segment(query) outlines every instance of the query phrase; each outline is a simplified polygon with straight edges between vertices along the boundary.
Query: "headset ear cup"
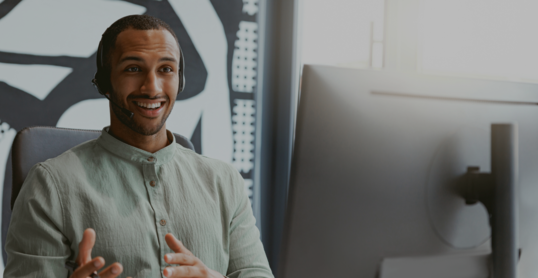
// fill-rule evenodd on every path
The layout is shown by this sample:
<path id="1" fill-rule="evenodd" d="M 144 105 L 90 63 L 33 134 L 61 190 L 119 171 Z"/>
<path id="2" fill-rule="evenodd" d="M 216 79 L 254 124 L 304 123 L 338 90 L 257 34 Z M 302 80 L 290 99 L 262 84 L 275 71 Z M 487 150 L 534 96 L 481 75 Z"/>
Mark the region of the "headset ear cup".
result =
<path id="1" fill-rule="evenodd" d="M 185 86 L 185 61 L 183 52 L 180 46 L 179 45 L 180 57 L 180 62 L 179 79 L 179 83 L 180 81 L 178 93 L 180 93 L 184 90 Z"/>
<path id="2" fill-rule="evenodd" d="M 179 79 L 178 90 L 178 94 L 182 92 L 184 88 L 184 85 L 185 79 L 183 75 L 181 70 L 180 70 L 178 75 Z"/>
<path id="3" fill-rule="evenodd" d="M 179 72 L 179 84 L 178 93 L 184 92 L 183 91 L 185 88 L 185 74 L 183 73 L 183 69 L 180 69 Z"/>
<path id="4" fill-rule="evenodd" d="M 95 75 L 95 78 L 91 81 L 94 83 L 100 94 L 104 95 L 108 93 L 109 93 L 110 83 L 106 75 L 102 74 L 103 73 L 99 70 L 98 70 Z"/>
<path id="5" fill-rule="evenodd" d="M 94 78 L 92 82 L 99 93 L 104 96 L 108 93 L 109 83 L 111 82 L 105 80 L 109 79 L 105 76 L 103 76 L 103 42 L 103 37 L 102 37 L 99 43 L 96 56 L 96 61 L 97 71 L 94 76 Z"/>
<path id="6" fill-rule="evenodd" d="M 101 95 L 105 95 L 105 93 L 101 88 L 101 86 L 100 86 L 97 78 L 93 78 L 95 79 L 92 79 L 92 82 L 94 86 Z"/>
<path id="7" fill-rule="evenodd" d="M 179 75 L 179 79 L 178 94 L 182 92 L 184 90 L 185 86 L 185 77 L 181 72 Z"/>

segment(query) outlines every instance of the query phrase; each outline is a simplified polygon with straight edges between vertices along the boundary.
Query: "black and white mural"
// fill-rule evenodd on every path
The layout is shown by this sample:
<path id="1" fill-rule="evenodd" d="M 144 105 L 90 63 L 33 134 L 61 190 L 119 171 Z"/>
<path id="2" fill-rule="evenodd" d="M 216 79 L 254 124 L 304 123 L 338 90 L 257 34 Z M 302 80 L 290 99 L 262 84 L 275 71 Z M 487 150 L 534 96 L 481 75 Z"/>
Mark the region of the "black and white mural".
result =
<path id="1" fill-rule="evenodd" d="M 5 238 L 10 217 L 11 171 L 10 147 L 17 131 L 30 126 L 53 126 L 83 129 L 100 129 L 109 124 L 109 103 L 97 93 L 90 82 L 96 70 L 95 55 L 101 35 L 110 24 L 121 17 L 132 14 L 147 14 L 161 18 L 175 30 L 184 53 L 186 62 L 186 89 L 178 97 L 174 109 L 167 122 L 167 129 L 191 138 L 197 151 L 204 155 L 232 163 L 242 174 L 252 201 L 257 187 L 253 183 L 256 108 L 254 95 L 257 77 L 258 13 L 258 0 L 91 0 L 0 0 L 0 179 L 3 183 L 2 198 L 2 248 L 5 244 Z M 0 274 L 6 259 L 4 251 L 0 263 Z"/>

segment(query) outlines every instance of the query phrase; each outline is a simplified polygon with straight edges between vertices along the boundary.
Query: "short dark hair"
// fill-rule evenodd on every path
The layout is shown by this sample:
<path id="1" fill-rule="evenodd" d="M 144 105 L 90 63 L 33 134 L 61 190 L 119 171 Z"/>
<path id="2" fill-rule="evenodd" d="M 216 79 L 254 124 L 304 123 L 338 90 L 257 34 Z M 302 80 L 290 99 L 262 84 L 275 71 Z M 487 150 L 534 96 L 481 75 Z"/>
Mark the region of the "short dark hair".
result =
<path id="1" fill-rule="evenodd" d="M 111 54 L 114 49 L 117 38 L 120 33 L 130 28 L 137 30 L 156 30 L 165 29 L 169 31 L 175 39 L 178 44 L 178 49 L 180 46 L 176 34 L 169 25 L 160 19 L 147 15 L 130 15 L 119 19 L 106 29 L 102 36 L 100 45 L 102 53 L 97 53 L 96 61 L 97 65 L 97 72 L 96 76 L 100 86 L 107 90 L 111 89 L 110 88 L 111 58 Z"/>

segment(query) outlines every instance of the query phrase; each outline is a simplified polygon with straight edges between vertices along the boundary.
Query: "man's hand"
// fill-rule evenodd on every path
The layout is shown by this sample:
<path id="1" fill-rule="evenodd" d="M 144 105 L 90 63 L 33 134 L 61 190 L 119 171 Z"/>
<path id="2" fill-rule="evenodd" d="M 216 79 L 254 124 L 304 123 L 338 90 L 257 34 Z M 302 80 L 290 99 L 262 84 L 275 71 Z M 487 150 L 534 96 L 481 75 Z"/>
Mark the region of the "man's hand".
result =
<path id="1" fill-rule="evenodd" d="M 79 252 L 76 261 L 78 267 L 70 277 L 71 278 L 87 278 L 93 273 L 102 268 L 105 264 L 105 260 L 101 257 L 91 258 L 91 252 L 96 240 L 96 235 L 94 229 L 89 228 L 84 231 L 82 240 L 79 244 Z M 116 277 L 122 273 L 123 269 L 122 265 L 116 262 L 105 269 L 99 273 L 99 278 L 112 278 Z"/>
<path id="2" fill-rule="evenodd" d="M 175 253 L 166 254 L 164 258 L 166 263 L 171 264 L 180 264 L 180 266 L 174 266 L 166 267 L 163 272 L 165 277 L 174 278 L 192 277 L 193 278 L 223 278 L 223 275 L 215 271 L 208 268 L 201 260 L 196 257 L 178 240 L 170 233 L 165 236 L 165 239 L 168 245 Z"/>

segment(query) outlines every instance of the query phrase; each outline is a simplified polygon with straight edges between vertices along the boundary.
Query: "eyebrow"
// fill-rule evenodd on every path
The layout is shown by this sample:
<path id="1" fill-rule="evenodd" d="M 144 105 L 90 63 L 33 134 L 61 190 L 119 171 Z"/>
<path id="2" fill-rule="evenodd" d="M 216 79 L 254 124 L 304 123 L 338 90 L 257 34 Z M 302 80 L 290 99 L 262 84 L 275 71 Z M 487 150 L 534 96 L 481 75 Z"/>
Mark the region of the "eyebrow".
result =
<path id="1" fill-rule="evenodd" d="M 130 60 L 143 62 L 143 59 L 139 58 L 141 57 L 131 56 L 127 56 L 123 58 L 118 62 L 120 63 L 124 63 L 122 62 Z"/>
<path id="2" fill-rule="evenodd" d="M 164 57 L 159 60 L 160 62 L 165 61 L 176 62 L 177 64 L 177 60 L 173 57 Z"/>
<path id="3" fill-rule="evenodd" d="M 119 63 L 123 63 L 125 61 L 130 61 L 128 60 L 143 62 L 143 59 L 139 57 L 135 56 L 129 56 L 122 58 L 119 62 Z M 173 57 L 164 57 L 160 59 L 159 58 L 159 62 L 165 61 L 176 62 L 177 64 L 177 60 Z"/>

